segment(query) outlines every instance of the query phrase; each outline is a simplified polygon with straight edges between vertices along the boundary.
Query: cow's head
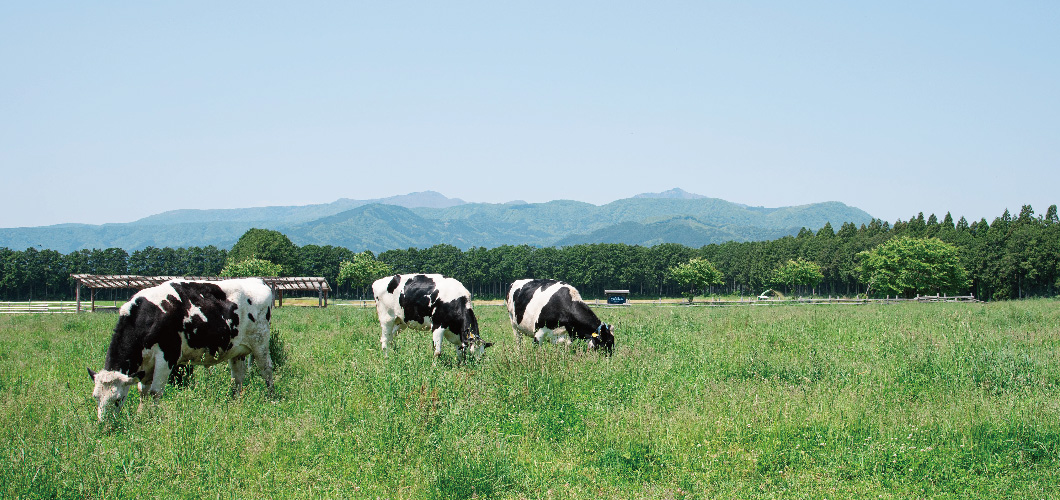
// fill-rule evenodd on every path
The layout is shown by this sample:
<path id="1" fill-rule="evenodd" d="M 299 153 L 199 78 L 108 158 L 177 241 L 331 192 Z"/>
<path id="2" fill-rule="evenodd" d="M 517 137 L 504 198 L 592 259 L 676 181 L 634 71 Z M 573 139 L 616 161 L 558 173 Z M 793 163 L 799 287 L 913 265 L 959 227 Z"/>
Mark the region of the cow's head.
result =
<path id="1" fill-rule="evenodd" d="M 88 372 L 94 383 L 93 395 L 98 401 L 97 416 L 100 422 L 103 422 L 107 414 L 116 414 L 120 409 L 132 385 L 137 383 L 137 379 L 117 371 L 103 370 L 97 373 L 88 368 Z"/>
<path id="2" fill-rule="evenodd" d="M 479 334 L 477 318 L 470 306 L 466 311 L 465 326 L 464 330 L 460 337 L 461 341 L 460 350 L 466 354 L 471 354 L 474 359 L 480 359 L 486 348 L 491 347 L 493 343 L 484 341 Z"/>
<path id="3" fill-rule="evenodd" d="M 486 342 L 475 332 L 469 330 L 465 332 L 460 349 L 466 353 L 468 353 L 476 360 L 481 358 L 486 348 L 490 347 L 494 344 L 491 342 Z"/>
<path id="4" fill-rule="evenodd" d="M 601 323 L 595 332 L 588 338 L 588 346 L 590 350 L 599 349 L 603 349 L 608 355 L 612 354 L 614 346 L 615 340 L 612 330 L 613 325 Z"/>

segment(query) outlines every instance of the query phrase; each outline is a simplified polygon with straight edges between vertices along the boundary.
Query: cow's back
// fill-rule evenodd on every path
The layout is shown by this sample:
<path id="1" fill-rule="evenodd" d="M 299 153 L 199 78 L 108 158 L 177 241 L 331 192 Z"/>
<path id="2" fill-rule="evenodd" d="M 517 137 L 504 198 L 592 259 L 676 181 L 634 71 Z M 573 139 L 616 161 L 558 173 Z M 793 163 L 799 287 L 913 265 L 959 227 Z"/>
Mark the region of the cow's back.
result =
<path id="1" fill-rule="evenodd" d="M 410 307 L 411 304 L 421 302 L 426 296 L 422 297 L 416 294 L 429 293 L 421 282 L 428 281 L 432 283 L 429 289 L 446 280 L 441 274 L 418 274 L 400 274 L 382 278 L 373 282 L 372 288 L 376 303 L 378 317 L 381 323 L 390 323 L 394 321 L 404 322 L 412 316 L 416 316 L 416 321 L 420 322 L 424 319 L 420 316 L 423 312 L 414 307 Z M 414 286 L 410 287 L 410 280 Z M 413 297 L 410 293 L 417 296 Z"/>
<path id="2" fill-rule="evenodd" d="M 561 291 L 569 293 L 573 301 L 581 301 L 580 296 L 575 288 L 561 281 L 548 279 L 524 279 L 513 283 L 508 293 L 507 304 L 510 318 L 513 326 L 518 326 L 525 331 L 530 332 L 536 330 L 535 325 L 539 316 L 548 304 L 552 296 Z"/>
<path id="3" fill-rule="evenodd" d="M 509 315 L 513 328 L 527 335 L 533 335 L 540 327 L 556 328 L 559 324 L 583 319 L 599 323 L 599 321 L 584 302 L 576 288 L 569 284 L 561 281 L 548 279 L 526 279 L 514 282 L 507 297 Z"/>
<path id="4" fill-rule="evenodd" d="M 424 329 L 453 326 L 462 330 L 465 324 L 477 331 L 477 322 L 471 309 L 470 292 L 458 280 L 438 274 L 429 274 L 418 273 L 396 275 L 375 280 L 372 285 L 379 321 L 385 331 L 396 325 L 400 327 L 408 326 Z"/>

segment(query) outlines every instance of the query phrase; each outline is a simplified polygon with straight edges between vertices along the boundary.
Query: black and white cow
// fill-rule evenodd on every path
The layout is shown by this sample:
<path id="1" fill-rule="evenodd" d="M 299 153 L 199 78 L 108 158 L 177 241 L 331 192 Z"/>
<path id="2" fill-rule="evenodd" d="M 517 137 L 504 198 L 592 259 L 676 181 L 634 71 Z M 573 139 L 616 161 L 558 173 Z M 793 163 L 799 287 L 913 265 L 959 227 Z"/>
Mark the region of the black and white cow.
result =
<path id="1" fill-rule="evenodd" d="M 472 308 L 470 293 L 458 280 L 437 274 L 406 274 L 378 279 L 372 285 L 381 329 L 381 348 L 385 351 L 393 340 L 396 333 L 406 328 L 432 331 L 436 358 L 441 353 L 443 337 L 458 349 L 458 361 L 463 361 L 468 350 L 476 358 L 480 357 L 486 347 L 490 347 L 492 343 L 484 342 L 480 336 L 478 323 Z"/>
<path id="2" fill-rule="evenodd" d="M 174 280 L 138 292 L 120 308 L 118 320 L 107 353 L 103 369 L 98 372 L 88 371 L 94 383 L 93 395 L 98 401 L 97 415 L 101 422 L 110 410 L 119 410 L 132 385 L 138 382 L 142 402 L 150 394 L 159 397 L 171 372 L 176 366 L 187 363 L 209 365 L 230 361 L 233 381 L 233 395 L 239 391 L 247 370 L 246 355 L 251 354 L 271 393 L 273 364 L 269 352 L 270 325 L 273 291 L 260 279 L 233 279 L 215 282 Z"/>
<path id="3" fill-rule="evenodd" d="M 506 298 L 507 307 L 516 340 L 521 341 L 521 335 L 533 337 L 537 343 L 547 339 L 555 343 L 571 344 L 572 339 L 585 339 L 590 349 L 602 348 L 609 353 L 613 351 L 614 339 L 611 325 L 604 324 L 582 300 L 578 291 L 572 286 L 561 281 L 541 279 L 524 279 L 513 283 Z"/>

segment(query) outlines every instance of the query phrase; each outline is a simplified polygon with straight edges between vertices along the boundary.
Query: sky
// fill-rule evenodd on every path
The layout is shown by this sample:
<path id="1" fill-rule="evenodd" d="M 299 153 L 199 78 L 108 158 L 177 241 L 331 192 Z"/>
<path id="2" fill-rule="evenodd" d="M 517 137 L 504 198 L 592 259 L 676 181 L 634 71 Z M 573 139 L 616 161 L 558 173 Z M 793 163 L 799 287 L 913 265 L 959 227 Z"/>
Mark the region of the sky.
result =
<path id="1" fill-rule="evenodd" d="M 472 202 L 579 200 L 597 204 L 674 188 L 746 205 L 775 207 L 839 200 L 890 222 L 922 213 L 990 220 L 1029 204 L 1041 216 L 1060 196 L 1060 1 L 727 2 L 711 1 L 522 1 L 84 2 L 43 0 L 0 4 L 0 227 L 128 222 L 169 210 L 317 204 L 344 198 L 371 199 L 428 190 Z"/>

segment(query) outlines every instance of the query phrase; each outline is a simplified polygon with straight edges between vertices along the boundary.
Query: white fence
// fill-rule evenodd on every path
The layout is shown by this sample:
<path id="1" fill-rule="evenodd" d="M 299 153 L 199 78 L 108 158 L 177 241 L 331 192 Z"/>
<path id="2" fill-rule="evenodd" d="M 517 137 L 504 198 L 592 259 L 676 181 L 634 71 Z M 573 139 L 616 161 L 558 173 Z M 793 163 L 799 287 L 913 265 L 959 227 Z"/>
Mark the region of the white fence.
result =
<path id="1" fill-rule="evenodd" d="M 690 304 L 685 300 L 678 302 L 683 305 L 710 306 L 739 306 L 744 305 L 757 306 L 815 304 L 821 305 L 834 304 L 857 305 L 866 304 L 885 304 L 939 302 L 979 302 L 973 295 L 960 296 L 932 295 L 930 296 L 917 296 L 913 298 L 890 297 L 880 298 L 862 298 L 822 297 L 804 298 L 800 297 L 775 299 L 759 299 L 751 297 L 746 299 L 715 299 L 708 298 L 696 301 Z M 662 299 L 658 303 L 663 304 Z"/>
<path id="2" fill-rule="evenodd" d="M 45 314 L 58 313 L 77 313 L 77 301 L 32 301 L 30 302 L 0 302 L 0 314 L 24 314 L 41 313 Z"/>

